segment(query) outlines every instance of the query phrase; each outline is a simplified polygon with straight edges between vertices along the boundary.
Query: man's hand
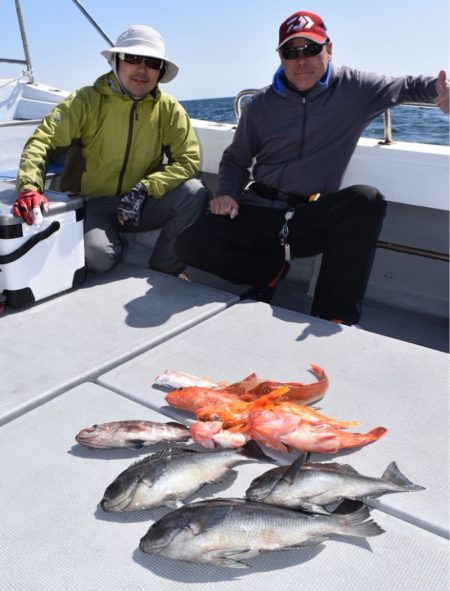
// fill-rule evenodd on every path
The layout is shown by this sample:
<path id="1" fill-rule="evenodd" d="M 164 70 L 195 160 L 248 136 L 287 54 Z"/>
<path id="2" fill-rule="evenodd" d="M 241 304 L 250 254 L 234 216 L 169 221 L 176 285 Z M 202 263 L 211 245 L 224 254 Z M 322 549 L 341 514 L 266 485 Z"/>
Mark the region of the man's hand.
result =
<path id="1" fill-rule="evenodd" d="M 239 211 L 239 205 L 236 200 L 232 197 L 228 195 L 224 195 L 222 196 L 218 196 L 212 199 L 209 204 L 209 209 L 211 213 L 218 215 L 229 215 L 230 219 L 234 219 L 238 215 Z"/>
<path id="2" fill-rule="evenodd" d="M 42 215 L 48 212 L 48 200 L 46 196 L 34 190 L 25 190 L 19 194 L 12 207 L 14 216 L 23 218 L 27 225 L 40 225 L 42 222 Z"/>
<path id="3" fill-rule="evenodd" d="M 445 113 L 449 113 L 450 108 L 449 105 L 450 89 L 450 85 L 449 81 L 446 77 L 446 72 L 442 70 L 439 73 L 438 79 L 436 85 L 437 96 L 435 100 L 436 105 Z"/>
<path id="4" fill-rule="evenodd" d="M 124 195 L 120 200 L 117 212 L 117 217 L 118 221 L 122 226 L 129 225 L 135 227 L 139 225 L 141 218 L 141 214 L 143 206 L 148 195 L 148 192 L 145 186 L 141 183 L 137 183 L 128 194 Z"/>

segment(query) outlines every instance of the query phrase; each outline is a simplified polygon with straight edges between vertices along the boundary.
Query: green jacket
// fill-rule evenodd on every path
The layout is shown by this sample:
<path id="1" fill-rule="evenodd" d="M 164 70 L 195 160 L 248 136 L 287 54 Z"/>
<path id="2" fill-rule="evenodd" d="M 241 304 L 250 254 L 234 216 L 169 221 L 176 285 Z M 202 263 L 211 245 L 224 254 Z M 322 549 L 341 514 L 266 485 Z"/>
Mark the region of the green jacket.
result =
<path id="1" fill-rule="evenodd" d="M 177 100 L 157 89 L 142 99 L 135 100 L 122 92 L 114 74 L 110 72 L 97 79 L 94 85 L 76 90 L 54 108 L 37 128 L 25 145 L 22 155 L 16 184 L 19 192 L 28 188 L 43 191 L 47 166 L 65 152 L 66 157 L 60 190 L 92 196 L 109 196 L 126 194 L 139 180 L 146 186 L 150 195 L 159 198 L 186 180 L 195 176 L 199 168 L 199 145 L 188 116 Z"/>

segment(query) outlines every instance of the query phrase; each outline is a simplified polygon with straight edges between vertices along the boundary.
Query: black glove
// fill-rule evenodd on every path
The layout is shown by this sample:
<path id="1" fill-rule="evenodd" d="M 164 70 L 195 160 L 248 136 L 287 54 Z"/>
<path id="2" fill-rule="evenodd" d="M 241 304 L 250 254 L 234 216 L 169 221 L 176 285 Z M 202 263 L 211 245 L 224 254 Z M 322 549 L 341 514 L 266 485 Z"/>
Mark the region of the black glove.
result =
<path id="1" fill-rule="evenodd" d="M 148 192 L 145 186 L 141 183 L 137 183 L 131 190 L 131 191 L 122 197 L 119 203 L 117 214 L 118 222 L 122 225 L 129 225 L 135 227 L 139 225 L 143 206 L 146 198 L 148 197 Z"/>

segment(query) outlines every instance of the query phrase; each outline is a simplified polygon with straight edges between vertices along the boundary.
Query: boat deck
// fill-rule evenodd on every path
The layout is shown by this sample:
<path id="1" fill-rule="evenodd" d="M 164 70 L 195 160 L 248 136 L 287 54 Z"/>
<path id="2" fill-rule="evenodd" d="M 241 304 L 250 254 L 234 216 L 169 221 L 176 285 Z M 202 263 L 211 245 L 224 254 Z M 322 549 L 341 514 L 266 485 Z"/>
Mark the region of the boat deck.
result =
<path id="1" fill-rule="evenodd" d="M 274 587 L 283 576 L 283 590 L 298 589 L 299 580 L 311 591 L 346 591 L 356 585 L 376 589 L 444 591 L 449 585 L 448 558 L 448 354 L 353 327 L 342 327 L 279 306 L 240 300 L 234 293 L 166 276 L 127 261 L 105 276 L 91 276 L 78 290 L 60 294 L 24 310 L 7 312 L 0 320 L 5 341 L 0 360 L 2 380 L 0 444 L 8 462 L 3 469 L 5 486 L 0 488 L 5 543 L 0 558 L 3 589 L 51 590 L 70 589 L 146 589 L 175 590 L 188 583 L 196 588 L 212 582 L 218 590 L 235 590 L 237 584 L 250 591 Z M 389 432 L 373 444 L 329 456 L 314 454 L 313 459 L 346 462 L 365 475 L 380 476 L 392 460 L 411 481 L 425 487 L 424 491 L 386 496 L 370 501 L 372 518 L 386 531 L 383 535 L 365 539 L 334 537 L 320 546 L 267 553 L 248 561 L 252 568 L 239 570 L 188 564 L 141 553 L 137 545 L 152 523 L 166 513 L 165 509 L 126 514 L 105 514 L 98 505 L 106 486 L 142 452 L 92 450 L 80 447 L 73 438 L 80 429 L 95 423 L 134 418 L 163 421 L 176 419 L 189 424 L 193 417 L 166 406 L 163 391 L 153 383 L 156 375 L 166 369 L 178 369 L 217 380 L 236 381 L 254 371 L 262 378 L 309 383 L 316 379 L 307 371 L 312 362 L 324 368 L 331 384 L 319 407 L 322 413 L 344 420 L 361 420 L 361 433 L 382 424 Z M 252 479 L 263 472 L 269 464 L 254 463 L 238 466 L 236 480 L 207 486 L 191 500 L 213 497 L 242 497 Z M 279 462 L 291 461 L 278 454 L 271 454 Z"/>

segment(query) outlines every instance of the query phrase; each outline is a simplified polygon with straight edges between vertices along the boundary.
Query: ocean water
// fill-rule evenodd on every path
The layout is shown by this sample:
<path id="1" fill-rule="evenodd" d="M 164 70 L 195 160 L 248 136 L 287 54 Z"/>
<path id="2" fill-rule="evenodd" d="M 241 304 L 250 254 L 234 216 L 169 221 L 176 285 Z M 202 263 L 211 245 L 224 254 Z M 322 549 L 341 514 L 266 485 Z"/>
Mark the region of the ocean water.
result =
<path id="1" fill-rule="evenodd" d="M 402 105 L 391 110 L 391 119 L 393 140 L 443 145 L 449 145 L 449 116 L 436 108 L 417 107 Z M 216 98 L 180 101 L 191 118 L 217 122 L 235 124 L 236 120 L 234 108 L 234 97 Z M 363 137 L 383 139 L 384 135 L 383 115 L 380 115 L 369 124 L 363 133 Z"/>

